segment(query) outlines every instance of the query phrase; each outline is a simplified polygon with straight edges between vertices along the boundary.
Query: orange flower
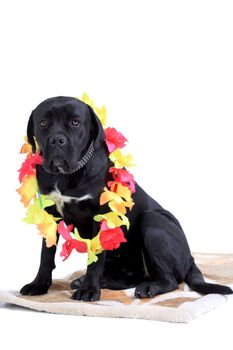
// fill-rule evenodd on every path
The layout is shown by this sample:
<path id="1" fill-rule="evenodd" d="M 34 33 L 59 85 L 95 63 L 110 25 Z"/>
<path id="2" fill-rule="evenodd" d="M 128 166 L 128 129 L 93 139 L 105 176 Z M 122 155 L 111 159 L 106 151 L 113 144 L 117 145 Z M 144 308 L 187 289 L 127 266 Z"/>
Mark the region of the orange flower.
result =
<path id="1" fill-rule="evenodd" d="M 110 188 L 114 183 L 115 180 L 115 182 L 121 183 L 123 185 L 128 187 L 132 194 L 133 193 L 135 192 L 135 182 L 134 177 L 128 170 L 115 168 L 116 167 L 111 167 L 109 170 L 109 171 L 112 175 L 114 182 L 109 180 L 108 185 Z"/>
<path id="2" fill-rule="evenodd" d="M 46 241 L 46 246 L 49 248 L 57 243 L 57 225 L 55 221 L 54 220 L 53 216 L 52 216 L 48 214 L 50 216 L 47 218 L 47 222 L 43 222 L 37 225 L 37 227 L 42 237 L 44 237 Z M 44 212 L 47 214 L 45 211 Z"/>
<path id="3" fill-rule="evenodd" d="M 25 205 L 23 206 L 28 207 L 29 204 L 32 199 L 36 197 L 36 194 L 38 190 L 38 186 L 37 182 L 36 177 L 35 175 L 31 175 L 27 177 L 24 177 L 22 180 L 22 184 L 20 188 L 16 190 L 21 197 L 21 202 Z"/>

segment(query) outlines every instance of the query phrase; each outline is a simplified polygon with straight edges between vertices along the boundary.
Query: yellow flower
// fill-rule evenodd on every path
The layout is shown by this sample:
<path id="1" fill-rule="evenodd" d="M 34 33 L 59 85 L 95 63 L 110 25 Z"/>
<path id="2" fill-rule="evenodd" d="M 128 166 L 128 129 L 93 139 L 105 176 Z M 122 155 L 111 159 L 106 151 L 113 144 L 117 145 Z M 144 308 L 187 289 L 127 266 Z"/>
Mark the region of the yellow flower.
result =
<path id="1" fill-rule="evenodd" d="M 99 254 L 103 250 L 100 242 L 99 235 L 99 234 L 95 236 L 91 241 L 91 249 L 95 254 Z"/>
<path id="2" fill-rule="evenodd" d="M 89 96 L 85 93 L 83 93 L 83 95 L 81 99 L 84 103 L 88 104 L 96 113 L 101 122 L 102 125 L 105 129 L 106 125 L 106 121 L 107 113 L 106 106 L 104 105 L 100 108 L 95 105 L 93 100 L 91 100 Z"/>
<path id="3" fill-rule="evenodd" d="M 129 229 L 129 225 L 130 226 L 128 218 L 124 215 L 119 212 L 108 212 L 108 213 L 96 215 L 94 218 L 94 220 L 98 222 L 103 220 L 104 218 L 107 222 L 107 226 L 110 228 L 113 228 L 123 226 L 121 225 L 126 225 L 127 229 Z"/>
<path id="4" fill-rule="evenodd" d="M 110 209 L 114 212 L 119 213 L 123 215 L 125 215 L 127 211 L 125 205 L 122 203 L 118 203 L 114 201 L 110 201 L 109 204 L 108 203 Z"/>
<path id="5" fill-rule="evenodd" d="M 89 105 L 90 107 L 94 108 L 94 104 L 93 100 L 91 100 L 87 93 L 84 92 L 82 97 L 81 100 L 85 103 Z"/>
<path id="6" fill-rule="evenodd" d="M 103 192 L 100 197 L 100 205 L 103 205 L 109 202 L 109 206 L 113 212 L 120 212 L 121 214 L 125 214 L 126 212 L 126 208 L 124 207 L 127 207 L 131 209 L 134 204 L 134 203 L 131 197 L 131 193 L 127 186 L 123 186 L 121 183 L 117 183 L 116 186 L 116 191 L 114 192 L 110 191 L 105 187 Z"/>
<path id="7" fill-rule="evenodd" d="M 16 190 L 21 197 L 21 202 L 25 205 L 23 206 L 28 207 L 29 204 L 32 199 L 36 197 L 36 194 L 38 190 L 38 186 L 36 176 L 34 175 L 30 175 L 32 176 L 25 177 L 22 182 L 22 184 L 20 188 Z"/>
<path id="8" fill-rule="evenodd" d="M 123 155 L 120 149 L 116 149 L 116 150 L 112 152 L 109 156 L 110 160 L 114 163 L 115 163 L 115 168 L 120 168 L 133 166 L 136 164 L 132 163 L 133 159 L 131 154 Z"/>
<path id="9" fill-rule="evenodd" d="M 25 218 L 23 219 L 25 223 L 32 224 L 36 224 L 38 229 L 39 229 L 40 233 L 46 240 L 46 245 L 47 247 L 51 247 L 52 245 L 56 245 L 56 238 L 57 226 L 56 221 L 60 219 L 61 218 L 56 218 L 52 215 L 47 212 L 43 209 L 49 206 L 54 205 L 54 202 L 43 195 L 40 195 L 40 198 L 36 198 L 33 204 L 31 204 L 28 208 L 27 214 Z"/>
<path id="10" fill-rule="evenodd" d="M 43 220 L 40 224 L 37 225 L 37 227 L 42 237 L 44 237 L 46 240 L 46 246 L 49 248 L 57 243 L 57 225 L 55 221 L 54 222 L 54 217 L 43 210 L 44 211 L 44 215 Z"/>
<path id="11" fill-rule="evenodd" d="M 94 109 L 97 115 L 100 120 L 103 127 L 104 128 L 106 127 L 107 113 L 106 106 L 104 105 L 100 108 L 99 108 L 95 106 L 94 105 Z"/>
<path id="12" fill-rule="evenodd" d="M 78 228 L 74 228 L 74 232 L 76 239 L 82 242 L 85 242 L 87 246 L 88 259 L 87 264 L 89 265 L 92 263 L 97 261 L 98 259 L 99 258 L 95 255 L 98 254 L 102 251 L 102 248 L 99 239 L 99 235 L 98 235 L 91 240 L 89 239 L 85 239 L 81 237 L 77 229 Z"/>
<path id="13" fill-rule="evenodd" d="M 36 198 L 33 204 L 31 204 L 28 208 L 26 217 L 24 220 L 26 223 L 31 224 L 40 224 L 40 223 L 48 221 L 48 219 L 47 215 L 53 216 L 47 213 L 44 209 L 44 208 L 52 205 L 55 203 L 51 200 L 47 199 L 44 195 L 40 195 L 40 198 Z"/>

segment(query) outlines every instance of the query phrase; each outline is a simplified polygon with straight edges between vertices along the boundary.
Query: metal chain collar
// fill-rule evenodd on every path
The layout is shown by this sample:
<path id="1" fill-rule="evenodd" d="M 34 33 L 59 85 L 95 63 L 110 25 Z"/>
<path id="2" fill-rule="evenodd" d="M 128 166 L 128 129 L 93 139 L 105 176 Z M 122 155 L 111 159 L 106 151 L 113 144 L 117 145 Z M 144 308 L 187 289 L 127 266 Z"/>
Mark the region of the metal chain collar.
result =
<path id="1" fill-rule="evenodd" d="M 94 152 L 95 148 L 94 150 L 94 141 L 92 141 L 87 151 L 83 157 L 78 163 L 77 168 L 76 166 L 76 171 L 80 170 L 84 165 L 86 165 L 89 160 Z"/>

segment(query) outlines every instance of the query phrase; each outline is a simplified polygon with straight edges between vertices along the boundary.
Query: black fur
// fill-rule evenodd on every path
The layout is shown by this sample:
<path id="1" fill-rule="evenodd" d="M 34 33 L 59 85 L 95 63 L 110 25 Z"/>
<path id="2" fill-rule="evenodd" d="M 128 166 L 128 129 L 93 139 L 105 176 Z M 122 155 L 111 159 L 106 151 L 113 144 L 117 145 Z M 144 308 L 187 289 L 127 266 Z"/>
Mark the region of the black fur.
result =
<path id="1" fill-rule="evenodd" d="M 76 290 L 73 295 L 73 299 L 88 301 L 99 300 L 101 288 L 120 289 L 135 287 L 135 296 L 141 298 L 152 297 L 156 295 L 178 289 L 178 284 L 184 281 L 195 291 L 206 294 L 210 293 L 231 294 L 232 290 L 228 287 L 204 282 L 202 274 L 196 265 L 190 251 L 185 235 L 178 221 L 171 213 L 164 209 L 136 183 L 136 192 L 132 195 L 135 205 L 128 215 L 130 222 L 129 232 L 122 226 L 128 243 L 122 243 L 118 249 L 101 253 L 97 262 L 88 266 L 86 275 L 72 282 L 71 287 Z M 52 192 L 56 186 L 63 195 L 75 197 L 80 197 L 90 194 L 92 198 L 77 202 L 71 202 L 63 207 L 63 217 L 67 225 L 71 223 L 77 226 L 82 237 L 87 238 L 93 238 L 99 230 L 99 224 L 92 219 L 95 214 L 106 212 L 106 207 L 99 207 L 99 197 L 105 185 L 110 178 L 108 170 L 111 165 L 104 140 L 105 135 L 98 118 L 90 107 L 77 99 L 68 97 L 56 97 L 44 101 L 33 111 L 29 120 L 27 129 L 28 139 L 35 151 L 34 135 L 39 143 L 44 160 L 43 166 L 37 166 L 37 174 L 38 182 L 41 193 L 48 194 Z M 20 293 L 34 295 L 46 293 L 52 281 L 52 271 L 55 267 L 54 261 L 56 246 L 48 249 L 43 240 L 40 267 L 37 275 L 33 282 L 23 287 Z M 76 172 L 75 167 L 94 139 L 95 152 L 85 166 Z M 55 215 L 60 215 L 54 205 L 47 210 Z M 79 125 L 73 125 L 72 120 L 80 121 Z"/>

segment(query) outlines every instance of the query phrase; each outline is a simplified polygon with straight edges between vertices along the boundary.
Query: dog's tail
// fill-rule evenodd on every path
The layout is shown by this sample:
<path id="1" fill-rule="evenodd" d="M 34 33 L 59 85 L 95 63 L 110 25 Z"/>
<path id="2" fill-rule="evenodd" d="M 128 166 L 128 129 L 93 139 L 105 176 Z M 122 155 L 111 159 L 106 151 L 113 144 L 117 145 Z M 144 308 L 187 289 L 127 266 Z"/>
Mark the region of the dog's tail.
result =
<path id="1" fill-rule="evenodd" d="M 202 274 L 198 267 L 196 265 L 194 261 L 193 263 L 187 274 L 185 278 L 185 281 L 194 291 L 205 294 L 233 294 L 233 290 L 229 287 L 217 284 L 214 284 L 205 282 Z"/>

